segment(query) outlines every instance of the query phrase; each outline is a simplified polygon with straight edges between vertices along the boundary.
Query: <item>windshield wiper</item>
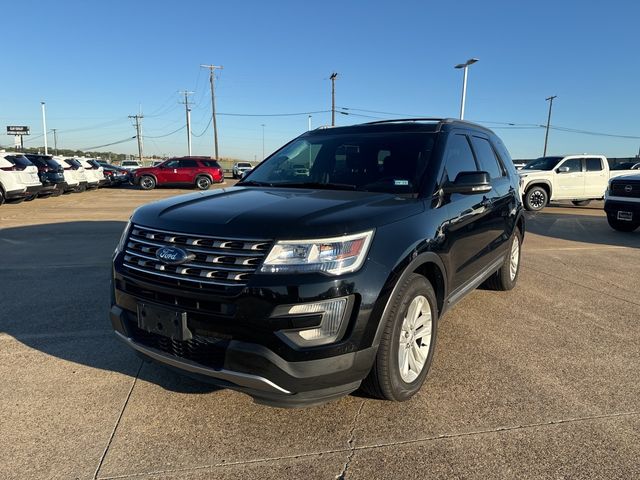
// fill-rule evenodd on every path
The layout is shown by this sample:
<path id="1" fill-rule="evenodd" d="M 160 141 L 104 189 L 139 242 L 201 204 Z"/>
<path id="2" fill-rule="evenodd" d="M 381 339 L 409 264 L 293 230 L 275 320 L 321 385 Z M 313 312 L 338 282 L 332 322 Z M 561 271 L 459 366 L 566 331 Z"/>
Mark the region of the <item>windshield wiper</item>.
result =
<path id="1" fill-rule="evenodd" d="M 357 190 L 356 185 L 348 184 L 333 183 L 315 182 L 292 182 L 288 183 L 277 183 L 273 185 L 279 187 L 304 188 L 333 189 L 346 190 Z"/>
<path id="2" fill-rule="evenodd" d="M 254 181 L 249 180 L 249 181 L 238 182 L 236 185 L 239 186 L 264 186 L 273 187 L 274 185 L 273 183 Z"/>

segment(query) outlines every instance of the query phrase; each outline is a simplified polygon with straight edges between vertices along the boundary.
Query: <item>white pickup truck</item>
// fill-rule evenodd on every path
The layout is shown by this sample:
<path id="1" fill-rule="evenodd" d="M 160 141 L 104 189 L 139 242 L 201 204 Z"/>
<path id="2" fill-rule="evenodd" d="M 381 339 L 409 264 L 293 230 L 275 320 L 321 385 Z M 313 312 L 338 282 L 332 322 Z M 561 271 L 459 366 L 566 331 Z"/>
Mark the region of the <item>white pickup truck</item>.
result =
<path id="1" fill-rule="evenodd" d="M 596 199 L 603 199 L 610 178 L 635 172 L 628 170 L 619 170 L 611 171 L 606 157 L 601 155 L 591 155 L 584 154 L 580 155 L 541 157 L 528 164 L 518 172 L 521 178 L 520 186 L 523 202 L 526 209 L 530 211 L 537 211 L 543 209 L 551 200 L 569 200 L 578 206 L 583 206 Z"/>

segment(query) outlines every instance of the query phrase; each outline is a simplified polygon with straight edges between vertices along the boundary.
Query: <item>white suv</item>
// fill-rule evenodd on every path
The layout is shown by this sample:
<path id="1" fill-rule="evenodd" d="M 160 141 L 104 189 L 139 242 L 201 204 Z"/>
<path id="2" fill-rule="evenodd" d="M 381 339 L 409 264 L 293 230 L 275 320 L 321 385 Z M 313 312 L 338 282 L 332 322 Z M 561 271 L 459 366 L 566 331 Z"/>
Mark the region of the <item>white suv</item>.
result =
<path id="1" fill-rule="evenodd" d="M 62 166 L 64 170 L 63 174 L 65 183 L 66 183 L 65 192 L 76 191 L 80 191 L 80 179 L 78 174 L 76 170 L 61 157 L 53 157 L 53 160 Z"/>
<path id="2" fill-rule="evenodd" d="M 96 188 L 104 183 L 104 179 L 105 180 L 102 166 L 97 167 L 85 159 L 76 159 L 83 167 L 85 171 L 87 178 L 89 188 Z"/>
<path id="3" fill-rule="evenodd" d="M 5 200 L 14 201 L 18 203 L 24 200 L 33 200 L 42 188 L 42 184 L 39 180 L 37 168 L 21 153 L 2 152 L 0 155 L 0 206 Z"/>
<path id="4" fill-rule="evenodd" d="M 141 167 L 142 165 L 137 161 L 130 160 L 126 160 L 121 162 L 121 168 L 131 171 L 136 170 L 136 169 Z"/>
<path id="5" fill-rule="evenodd" d="M 233 178 L 242 178 L 243 174 L 252 170 L 253 168 L 252 164 L 248 162 L 238 162 L 234 164 L 232 171 Z"/>

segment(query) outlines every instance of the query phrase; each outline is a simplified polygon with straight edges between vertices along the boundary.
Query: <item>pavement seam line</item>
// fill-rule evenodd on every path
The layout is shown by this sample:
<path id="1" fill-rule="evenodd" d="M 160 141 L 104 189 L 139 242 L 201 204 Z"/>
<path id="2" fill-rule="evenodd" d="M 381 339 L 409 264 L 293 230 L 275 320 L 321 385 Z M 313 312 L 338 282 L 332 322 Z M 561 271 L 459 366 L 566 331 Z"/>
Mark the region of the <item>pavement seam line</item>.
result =
<path id="1" fill-rule="evenodd" d="M 355 430 L 357 426 L 357 423 L 363 409 L 365 402 L 363 399 L 354 417 L 349 433 L 349 437 L 347 443 L 349 449 L 349 453 L 345 462 L 342 469 L 341 473 L 336 476 L 336 480 L 345 480 L 348 469 L 353 457 L 355 453 L 355 448 L 354 444 L 355 438 Z"/>
<path id="2" fill-rule="evenodd" d="M 571 418 L 507 427 L 498 427 L 491 429 L 440 435 L 416 439 L 383 443 L 328 450 L 317 452 L 304 453 L 267 458 L 263 458 L 241 461 L 218 463 L 196 466 L 134 473 L 103 477 L 97 480 L 114 480 L 141 477 L 147 477 L 173 473 L 197 471 L 215 468 L 274 462 L 282 460 L 292 460 L 302 458 L 307 458 L 338 453 L 363 451 L 392 446 L 399 446 L 447 439 L 521 430 L 539 427 L 551 426 L 593 420 L 634 416 L 640 415 L 640 411 L 632 411 Z"/>
<path id="3" fill-rule="evenodd" d="M 98 465 L 93 476 L 93 480 L 97 480 L 99 473 L 115 435 L 116 432 L 122 418 L 131 396 L 140 374 L 144 362 L 142 359 L 139 366 L 128 393 L 117 419 L 108 441 L 106 446 L 103 452 Z"/>
<path id="4" fill-rule="evenodd" d="M 603 292 L 596 289 L 564 278 L 542 271 L 523 265 L 522 268 L 529 269 L 537 273 L 549 276 L 558 280 L 572 284 L 601 294 Z M 608 293 L 606 295 L 611 298 L 613 298 L 633 305 L 640 306 L 640 304 Z"/>

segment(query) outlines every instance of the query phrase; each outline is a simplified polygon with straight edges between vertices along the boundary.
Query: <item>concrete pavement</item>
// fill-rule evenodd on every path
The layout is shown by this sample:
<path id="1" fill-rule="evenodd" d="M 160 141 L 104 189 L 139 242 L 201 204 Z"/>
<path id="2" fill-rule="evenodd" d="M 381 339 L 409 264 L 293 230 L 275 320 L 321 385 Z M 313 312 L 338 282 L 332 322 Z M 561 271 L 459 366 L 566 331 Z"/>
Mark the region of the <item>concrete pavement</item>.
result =
<path id="1" fill-rule="evenodd" d="M 442 319 L 432 371 L 422 391 L 409 402 L 397 404 L 352 396 L 318 407 L 301 410 L 274 409 L 253 404 L 248 396 L 195 382 L 140 360 L 112 336 L 107 318 L 110 256 L 130 213 L 137 205 L 182 192 L 163 189 L 150 192 L 108 189 L 0 207 L 0 294 L 3 300 L 0 315 L 0 478 L 158 478 L 193 479 L 216 478 L 547 478 L 631 478 L 640 476 L 640 295 L 640 232 L 625 234 L 609 229 L 599 203 L 583 208 L 557 206 L 529 216 L 519 285 L 513 292 L 474 291 Z"/>

